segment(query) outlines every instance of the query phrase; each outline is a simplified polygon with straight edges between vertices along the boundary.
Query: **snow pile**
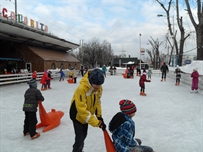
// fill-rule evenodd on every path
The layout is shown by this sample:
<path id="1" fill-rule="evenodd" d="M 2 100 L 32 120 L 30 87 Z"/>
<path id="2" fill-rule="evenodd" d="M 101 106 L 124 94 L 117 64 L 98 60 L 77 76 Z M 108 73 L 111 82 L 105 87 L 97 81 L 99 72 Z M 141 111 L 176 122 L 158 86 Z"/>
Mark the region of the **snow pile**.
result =
<path id="1" fill-rule="evenodd" d="M 194 68 L 195 69 L 196 69 L 200 75 L 203 75 L 203 61 L 201 60 L 197 60 L 199 61 L 193 61 L 191 62 L 193 63 L 182 66 L 180 66 L 180 68 L 183 72 L 188 73 L 192 73 Z M 177 67 L 170 67 L 170 70 L 174 71 L 176 68 Z"/>

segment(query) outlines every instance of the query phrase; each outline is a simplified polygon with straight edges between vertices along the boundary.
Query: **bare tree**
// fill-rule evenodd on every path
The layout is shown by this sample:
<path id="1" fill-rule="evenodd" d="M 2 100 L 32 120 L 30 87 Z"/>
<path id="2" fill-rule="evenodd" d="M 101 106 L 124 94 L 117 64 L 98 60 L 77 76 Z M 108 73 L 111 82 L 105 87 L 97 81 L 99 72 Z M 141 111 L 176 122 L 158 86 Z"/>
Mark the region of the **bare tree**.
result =
<path id="1" fill-rule="evenodd" d="M 146 50 L 146 51 L 150 57 L 152 64 L 156 70 L 157 69 L 160 67 L 160 57 L 159 48 L 162 43 L 163 42 L 159 42 L 158 38 L 156 41 L 151 37 L 152 40 L 148 40 L 150 45 L 152 46 L 152 51 L 148 50 Z"/>
<path id="2" fill-rule="evenodd" d="M 188 13 L 191 21 L 195 29 L 196 34 L 196 38 L 197 54 L 197 60 L 203 60 L 203 5 L 201 1 L 202 0 L 195 0 L 197 1 L 196 6 L 197 4 L 197 15 L 198 23 L 195 22 L 194 17 L 192 13 L 190 4 L 188 0 L 185 0 L 185 1 L 187 8 Z"/>
<path id="3" fill-rule="evenodd" d="M 176 54 L 178 57 L 178 64 L 181 65 L 182 65 L 182 60 L 184 47 L 184 43 L 186 39 L 191 35 L 189 34 L 188 33 L 185 37 L 185 30 L 183 26 L 183 21 L 182 17 L 179 16 L 179 2 L 180 1 L 176 0 L 176 18 L 178 26 L 180 33 L 180 42 L 178 47 L 178 45 L 177 38 L 176 40 L 177 31 L 174 31 L 174 27 L 172 29 L 171 24 L 172 26 L 170 19 L 171 15 L 170 17 L 170 11 L 172 4 L 173 0 L 169 0 L 168 7 L 168 8 L 165 7 L 163 3 L 162 4 L 159 0 L 155 0 L 159 3 L 166 13 L 168 25 L 169 30 L 170 34 L 172 37 L 174 42 L 174 46 L 175 48 Z M 173 25 L 174 26 L 174 22 Z"/>
<path id="4" fill-rule="evenodd" d="M 84 43 L 82 47 L 80 49 L 79 47 L 79 52 L 75 52 L 75 54 L 76 58 L 82 62 L 82 60 L 84 64 L 89 67 L 92 68 L 96 67 L 96 65 L 102 66 L 103 64 L 108 65 L 111 61 L 114 55 L 113 54 L 113 50 L 111 48 L 111 44 L 105 40 L 104 40 L 102 44 L 101 45 L 99 39 L 95 38 L 94 38 L 87 43 Z"/>

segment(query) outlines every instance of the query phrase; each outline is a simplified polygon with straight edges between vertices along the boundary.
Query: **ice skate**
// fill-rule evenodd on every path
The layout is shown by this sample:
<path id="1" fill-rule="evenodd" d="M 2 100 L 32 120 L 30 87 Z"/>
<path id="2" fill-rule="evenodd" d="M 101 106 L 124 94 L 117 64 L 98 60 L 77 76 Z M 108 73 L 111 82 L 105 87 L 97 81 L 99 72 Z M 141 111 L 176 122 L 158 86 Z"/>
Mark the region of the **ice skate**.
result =
<path id="1" fill-rule="evenodd" d="M 38 132 L 33 136 L 31 137 L 31 141 L 32 140 L 39 137 L 40 135 L 40 133 Z"/>

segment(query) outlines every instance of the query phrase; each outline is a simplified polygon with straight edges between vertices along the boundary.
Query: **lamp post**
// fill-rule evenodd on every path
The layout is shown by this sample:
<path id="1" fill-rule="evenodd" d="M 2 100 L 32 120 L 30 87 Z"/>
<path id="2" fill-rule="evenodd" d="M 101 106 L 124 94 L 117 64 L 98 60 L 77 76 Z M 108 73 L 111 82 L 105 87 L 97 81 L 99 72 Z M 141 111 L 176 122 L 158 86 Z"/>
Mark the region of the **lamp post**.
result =
<path id="1" fill-rule="evenodd" d="M 140 40 L 140 47 L 139 51 L 140 53 L 140 71 L 141 69 L 141 33 L 139 34 Z"/>
<path id="2" fill-rule="evenodd" d="M 173 24 L 172 22 L 173 26 L 173 31 L 172 29 L 173 33 L 172 32 L 173 35 L 172 36 L 174 44 L 175 44 L 175 37 L 174 33 L 175 35 L 174 31 L 175 33 L 174 22 L 174 15 L 172 16 L 165 16 L 161 14 L 158 14 L 157 17 L 167 17 L 167 18 L 171 17 L 173 20 L 172 19 Z M 174 54 L 173 59 L 175 60 L 171 60 L 174 62 L 172 64 L 174 68 L 175 65 L 175 61 L 176 63 L 175 58 L 175 51 Z M 173 50 L 174 52 L 174 47 L 172 48 Z"/>

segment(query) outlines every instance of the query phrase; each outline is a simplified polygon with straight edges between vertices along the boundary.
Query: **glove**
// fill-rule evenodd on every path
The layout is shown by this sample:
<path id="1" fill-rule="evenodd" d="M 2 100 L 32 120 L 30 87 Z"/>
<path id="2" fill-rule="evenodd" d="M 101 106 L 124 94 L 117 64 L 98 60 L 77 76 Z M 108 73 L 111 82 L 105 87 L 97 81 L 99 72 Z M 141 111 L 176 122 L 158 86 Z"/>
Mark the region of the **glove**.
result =
<path id="1" fill-rule="evenodd" d="M 100 120 L 100 124 L 99 126 L 104 132 L 106 129 L 106 124 Z"/>
<path id="2" fill-rule="evenodd" d="M 101 117 L 97 117 L 97 119 L 102 121 L 103 123 L 103 118 Z"/>

